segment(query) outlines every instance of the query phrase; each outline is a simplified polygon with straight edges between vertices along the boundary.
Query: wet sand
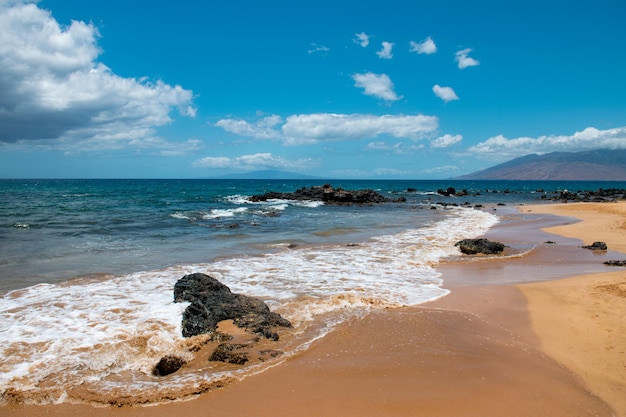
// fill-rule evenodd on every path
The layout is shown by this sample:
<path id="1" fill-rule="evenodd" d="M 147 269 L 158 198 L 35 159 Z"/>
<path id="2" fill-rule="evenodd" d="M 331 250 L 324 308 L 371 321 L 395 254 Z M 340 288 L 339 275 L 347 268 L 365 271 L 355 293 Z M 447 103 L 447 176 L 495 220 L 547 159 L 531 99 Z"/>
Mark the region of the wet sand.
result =
<path id="1" fill-rule="evenodd" d="M 610 416 L 614 414 L 625 416 L 623 405 L 605 386 L 594 384 L 585 371 L 567 362 L 562 354 L 564 343 L 578 348 L 568 354 L 576 365 L 590 355 L 585 343 L 613 334 L 612 345 L 617 352 L 624 351 L 622 322 L 611 323 L 600 320 L 612 310 L 624 307 L 623 298 L 613 295 L 610 281 L 605 298 L 571 297 L 582 285 L 562 286 L 571 279 L 556 280 L 582 271 L 601 272 L 601 258 L 580 247 L 578 240 L 546 234 L 538 229 L 563 222 L 551 217 L 539 221 L 515 222 L 519 214 L 511 213 L 511 225 L 505 221 L 487 235 L 523 249 L 525 245 L 538 245 L 530 254 L 494 261 L 448 262 L 440 268 L 451 295 L 419 307 L 375 311 L 363 318 L 345 323 L 304 352 L 271 369 L 192 400 L 147 407 L 110 408 L 67 404 L 44 406 L 9 406 L 0 408 L 0 414 L 8 416 L 162 416 L 183 415 L 206 416 L 244 415 L 267 416 L 553 416 Z M 624 392 L 624 381 L 619 379 L 620 368 L 614 364 L 598 369 L 599 379 L 612 381 L 617 393 Z M 546 320 L 565 330 L 568 326 L 580 333 L 581 340 L 553 333 Z M 575 328 L 580 321 L 576 314 L 589 315 L 589 308 L 598 315 L 584 330 Z M 559 319 L 552 296 L 566 297 L 556 308 L 567 312 Z M 621 269 L 608 275 L 619 281 L 624 276 Z M 603 353 L 593 351 L 591 356 L 603 359 Z M 541 209 L 533 207 L 524 207 L 522 211 Z M 556 244 L 542 243 L 552 239 Z"/>

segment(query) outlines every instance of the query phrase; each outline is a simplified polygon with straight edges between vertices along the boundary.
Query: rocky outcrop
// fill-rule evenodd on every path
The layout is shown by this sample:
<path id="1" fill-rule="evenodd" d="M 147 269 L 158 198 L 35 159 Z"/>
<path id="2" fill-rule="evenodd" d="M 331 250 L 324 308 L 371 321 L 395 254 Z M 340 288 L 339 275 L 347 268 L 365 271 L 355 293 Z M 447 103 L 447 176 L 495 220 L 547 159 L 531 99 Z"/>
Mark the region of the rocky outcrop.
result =
<path id="1" fill-rule="evenodd" d="M 260 202 L 275 199 L 303 201 L 320 201 L 330 205 L 365 205 L 392 202 L 403 202 L 407 200 L 403 197 L 396 199 L 390 199 L 375 191 L 370 189 L 358 190 L 345 190 L 341 188 L 335 188 L 328 184 L 322 186 L 304 187 L 294 192 L 285 193 L 281 192 L 269 192 L 259 195 L 254 195 L 248 199 L 252 202 Z"/>
<path id="2" fill-rule="evenodd" d="M 600 241 L 596 241 L 589 245 L 582 246 L 582 248 L 588 249 L 596 251 L 604 251 L 608 250 L 608 248 L 605 242 Z"/>
<path id="3" fill-rule="evenodd" d="M 181 302 L 186 301 L 191 303 L 183 313 L 182 324 L 182 331 L 184 338 L 215 331 L 219 322 L 225 320 L 233 320 L 234 325 L 272 340 L 278 340 L 278 334 L 273 331 L 273 327 L 291 327 L 290 322 L 276 313 L 270 311 L 269 307 L 261 300 L 244 295 L 232 293 L 228 287 L 209 275 L 198 273 L 186 275 L 177 282 L 174 287 L 174 302 Z"/>
<path id="4" fill-rule="evenodd" d="M 465 189 L 458 191 L 453 187 L 449 187 L 446 189 L 438 189 L 437 192 L 440 195 L 448 197 L 451 196 L 466 196 L 470 193 Z"/>
<path id="5" fill-rule="evenodd" d="M 487 239 L 482 238 L 478 239 L 465 239 L 460 241 L 455 244 L 460 249 L 462 253 L 470 255 L 479 254 L 486 254 L 488 255 L 501 253 L 504 249 L 505 245 L 499 242 L 490 241 Z"/>
<path id="6" fill-rule="evenodd" d="M 541 198 L 545 200 L 561 201 L 568 202 L 568 201 L 575 202 L 613 202 L 625 199 L 626 197 L 626 189 L 613 188 L 605 189 L 601 188 L 595 191 L 587 190 L 572 191 L 566 190 L 555 191 L 551 193 L 545 193 Z"/>
<path id="7" fill-rule="evenodd" d="M 611 260 L 603 262 L 605 265 L 612 266 L 617 266 L 622 267 L 626 266 L 626 260 Z"/>

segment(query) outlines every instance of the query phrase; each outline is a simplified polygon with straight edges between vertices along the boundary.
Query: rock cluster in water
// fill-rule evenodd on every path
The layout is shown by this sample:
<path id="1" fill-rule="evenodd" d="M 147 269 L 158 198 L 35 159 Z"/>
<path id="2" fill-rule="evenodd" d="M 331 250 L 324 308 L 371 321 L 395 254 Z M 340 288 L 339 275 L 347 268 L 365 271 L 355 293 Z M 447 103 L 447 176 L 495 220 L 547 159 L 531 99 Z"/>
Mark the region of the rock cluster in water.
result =
<path id="1" fill-rule="evenodd" d="M 272 331 L 272 327 L 291 327 L 291 323 L 278 314 L 270 311 L 269 307 L 259 299 L 239 294 L 232 293 L 228 287 L 209 275 L 198 273 L 186 275 L 177 282 L 174 287 L 174 302 L 181 302 L 185 301 L 191 303 L 183 313 L 182 324 L 183 337 L 187 337 L 214 332 L 219 322 L 225 320 L 231 320 L 237 326 L 272 340 L 278 340 L 278 334 Z"/>
<path id="2" fill-rule="evenodd" d="M 626 189 L 620 189 L 616 188 L 604 189 L 601 188 L 595 191 L 576 191 L 574 192 L 566 190 L 560 191 L 556 191 L 551 194 L 547 193 L 542 196 L 542 199 L 548 200 L 582 202 L 614 202 L 614 201 L 626 199 Z"/>
<path id="3" fill-rule="evenodd" d="M 363 205 L 393 202 L 403 202 L 407 200 L 403 197 L 395 199 L 390 199 L 375 191 L 370 189 L 358 190 L 345 190 L 341 188 L 335 188 L 328 184 L 322 186 L 304 187 L 293 192 L 270 192 L 250 197 L 249 200 L 253 202 L 259 202 L 276 199 L 303 201 L 320 201 L 330 205 Z"/>

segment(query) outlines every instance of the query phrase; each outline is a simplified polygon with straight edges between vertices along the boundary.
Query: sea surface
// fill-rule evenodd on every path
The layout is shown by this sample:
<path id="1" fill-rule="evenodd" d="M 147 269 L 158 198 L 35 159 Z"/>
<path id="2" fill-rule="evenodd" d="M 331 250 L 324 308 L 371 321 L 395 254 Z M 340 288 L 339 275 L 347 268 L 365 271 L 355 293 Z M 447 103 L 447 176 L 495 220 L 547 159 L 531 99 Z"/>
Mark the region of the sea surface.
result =
<path id="1" fill-rule="evenodd" d="M 499 221 L 495 206 L 544 202 L 542 196 L 557 190 L 595 190 L 599 188 L 626 188 L 626 183 L 600 182 L 291 180 L 0 180 L 0 399 L 19 398 L 26 402 L 45 403 L 78 400 L 69 393 L 87 385 L 92 395 L 123 389 L 127 395 L 142 395 L 163 386 L 150 371 L 163 355 L 191 356 L 181 335 L 181 315 L 187 304 L 173 302 L 173 286 L 185 273 L 202 272 L 215 277 L 236 292 L 261 298 L 273 309 L 294 323 L 295 334 L 284 358 L 332 330 L 333 325 L 370 309 L 418 304 L 447 295 L 436 267 L 442 260 L 459 255 L 454 243 L 461 239 L 480 236 Z M 371 188 L 390 198 L 406 197 L 406 202 L 364 206 L 333 206 L 315 202 L 276 200 L 253 204 L 248 197 L 270 191 L 289 192 L 326 183 L 349 190 Z M 168 388 L 197 386 L 236 376 L 240 370 L 208 368 L 168 376 Z M 468 195 L 444 197 L 436 191 L 452 187 Z M 260 365 L 250 372 L 262 370 Z"/>

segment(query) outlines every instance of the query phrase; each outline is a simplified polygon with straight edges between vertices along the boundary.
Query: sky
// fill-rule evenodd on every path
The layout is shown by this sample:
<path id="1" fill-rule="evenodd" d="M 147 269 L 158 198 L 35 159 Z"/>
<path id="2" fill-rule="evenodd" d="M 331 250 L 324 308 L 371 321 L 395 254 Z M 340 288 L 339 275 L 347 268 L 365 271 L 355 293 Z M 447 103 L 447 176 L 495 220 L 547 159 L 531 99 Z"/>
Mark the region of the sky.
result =
<path id="1" fill-rule="evenodd" d="M 626 148 L 626 3 L 622 0 L 515 1 L 299 0 L 162 1 L 0 0 L 0 178 L 206 178 L 259 170 L 280 170 L 327 178 L 364 179 L 440 179 L 456 177 L 532 153 Z"/>

